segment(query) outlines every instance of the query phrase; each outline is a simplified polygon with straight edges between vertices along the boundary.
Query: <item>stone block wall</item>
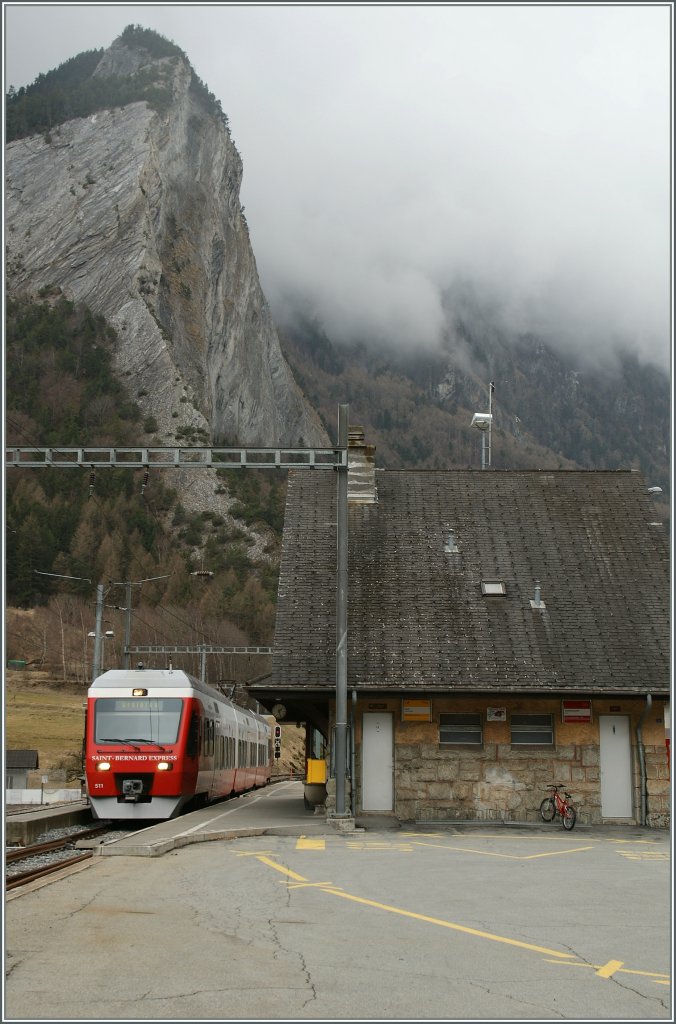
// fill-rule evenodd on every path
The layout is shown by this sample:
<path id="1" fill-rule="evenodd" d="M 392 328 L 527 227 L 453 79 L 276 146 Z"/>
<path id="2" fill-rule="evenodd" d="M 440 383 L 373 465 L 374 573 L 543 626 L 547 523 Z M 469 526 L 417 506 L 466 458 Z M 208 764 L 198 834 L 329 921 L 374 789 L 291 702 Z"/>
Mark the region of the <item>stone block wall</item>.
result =
<path id="1" fill-rule="evenodd" d="M 601 805 L 599 715 L 618 713 L 629 717 L 632 748 L 632 798 L 635 823 L 640 821 L 641 803 L 640 772 L 635 730 L 646 703 L 643 699 L 593 701 L 591 723 L 562 723 L 560 699 L 478 698 L 465 697 L 434 697 L 432 722 L 419 723 L 401 722 L 400 700 L 387 701 L 394 721 L 394 815 L 401 821 L 433 822 L 458 821 L 540 821 L 539 807 L 550 783 L 563 783 L 572 795 L 580 823 L 593 824 L 604 822 Z M 669 827 L 670 783 L 664 742 L 664 702 L 655 704 L 644 722 L 643 730 L 647 783 L 647 824 L 652 827 Z M 482 712 L 483 742 L 482 747 L 439 746 L 439 714 L 446 712 Z M 510 742 L 509 718 L 512 713 L 553 714 L 554 724 L 554 747 L 513 747 Z M 357 708 L 357 808 L 361 798 L 361 712 L 370 710 L 366 700 Z M 506 722 L 487 722 L 486 708 L 490 705 L 507 708 Z"/>
<path id="2" fill-rule="evenodd" d="M 651 827 L 668 828 L 670 824 L 670 773 L 665 754 L 665 750 L 663 744 L 644 744 L 648 794 L 647 805 L 647 824 Z"/>

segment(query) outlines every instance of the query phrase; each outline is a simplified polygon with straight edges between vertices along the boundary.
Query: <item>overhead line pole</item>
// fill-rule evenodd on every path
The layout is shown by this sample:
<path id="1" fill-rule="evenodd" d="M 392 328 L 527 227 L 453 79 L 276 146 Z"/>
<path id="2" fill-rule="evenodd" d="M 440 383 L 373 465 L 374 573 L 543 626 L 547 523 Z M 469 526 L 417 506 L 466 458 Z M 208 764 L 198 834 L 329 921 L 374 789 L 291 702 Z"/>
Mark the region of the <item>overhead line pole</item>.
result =
<path id="1" fill-rule="evenodd" d="M 335 753 L 336 817 L 346 817 L 347 735 L 347 630 L 348 590 L 348 506 L 347 502 L 348 480 L 347 455 L 348 439 L 348 405 L 339 405 L 338 432 L 338 447 L 345 450 L 344 464 L 336 467 L 337 477 L 337 585 L 336 608 L 336 698 Z"/>
<path id="2" fill-rule="evenodd" d="M 102 638 L 103 610 L 104 587 L 103 583 L 98 583 L 97 588 L 94 653 L 92 681 L 96 680 L 100 674 L 101 668 Z"/>

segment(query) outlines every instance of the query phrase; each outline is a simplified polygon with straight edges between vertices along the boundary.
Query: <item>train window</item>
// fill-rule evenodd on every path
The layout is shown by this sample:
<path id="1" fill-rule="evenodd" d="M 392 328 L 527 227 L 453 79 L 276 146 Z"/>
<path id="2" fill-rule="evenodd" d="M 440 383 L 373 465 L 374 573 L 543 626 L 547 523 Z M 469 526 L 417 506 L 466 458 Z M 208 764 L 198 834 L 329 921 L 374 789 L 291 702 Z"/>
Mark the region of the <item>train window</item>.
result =
<path id="1" fill-rule="evenodd" d="M 188 757 L 196 757 L 199 747 L 199 719 L 197 715 L 193 713 L 190 723 L 186 751 Z"/>
<path id="2" fill-rule="evenodd" d="M 95 703 L 94 742 L 102 744 L 129 740 L 160 744 L 176 743 L 183 705 L 181 698 L 148 698 L 98 698 Z"/>

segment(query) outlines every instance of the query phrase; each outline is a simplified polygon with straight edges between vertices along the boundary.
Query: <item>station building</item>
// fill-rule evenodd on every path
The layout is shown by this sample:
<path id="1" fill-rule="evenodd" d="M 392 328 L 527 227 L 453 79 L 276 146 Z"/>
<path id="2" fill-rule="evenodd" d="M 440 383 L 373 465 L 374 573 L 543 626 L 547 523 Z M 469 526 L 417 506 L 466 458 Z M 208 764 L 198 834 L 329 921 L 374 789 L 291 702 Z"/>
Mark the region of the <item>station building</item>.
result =
<path id="1" fill-rule="evenodd" d="M 670 578 L 667 536 L 641 474 L 634 471 L 380 471 L 360 428 L 351 429 L 349 448 L 348 635 L 349 799 L 352 813 L 390 815 L 404 822 L 535 821 L 548 783 L 563 783 L 573 795 L 580 823 L 634 823 L 665 828 L 669 823 Z M 322 733 L 331 748 L 336 686 L 336 485 L 332 474 L 291 473 L 288 486 L 272 676 L 249 689 L 268 707 L 281 704 L 287 715 Z M 329 779 L 327 811 L 335 790 Z"/>

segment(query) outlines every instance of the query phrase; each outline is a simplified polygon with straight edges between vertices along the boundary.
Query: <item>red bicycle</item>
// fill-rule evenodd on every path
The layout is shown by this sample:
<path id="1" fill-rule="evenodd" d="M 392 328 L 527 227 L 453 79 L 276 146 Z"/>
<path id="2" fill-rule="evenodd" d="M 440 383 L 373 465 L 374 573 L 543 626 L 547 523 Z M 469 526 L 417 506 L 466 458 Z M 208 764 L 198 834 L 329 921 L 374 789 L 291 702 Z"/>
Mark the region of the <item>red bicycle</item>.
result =
<path id="1" fill-rule="evenodd" d="M 545 798 L 540 805 L 540 813 L 543 820 L 550 823 L 558 813 L 561 817 L 563 828 L 571 831 L 576 823 L 577 813 L 571 802 L 572 798 L 570 794 L 565 792 L 563 784 L 557 784 L 546 787 L 553 791 L 551 795 Z M 559 791 L 564 790 L 563 796 Z"/>

